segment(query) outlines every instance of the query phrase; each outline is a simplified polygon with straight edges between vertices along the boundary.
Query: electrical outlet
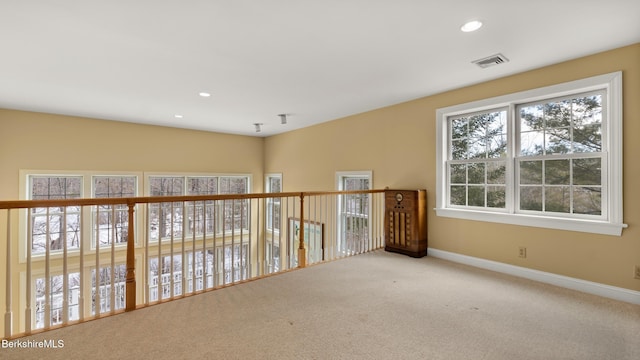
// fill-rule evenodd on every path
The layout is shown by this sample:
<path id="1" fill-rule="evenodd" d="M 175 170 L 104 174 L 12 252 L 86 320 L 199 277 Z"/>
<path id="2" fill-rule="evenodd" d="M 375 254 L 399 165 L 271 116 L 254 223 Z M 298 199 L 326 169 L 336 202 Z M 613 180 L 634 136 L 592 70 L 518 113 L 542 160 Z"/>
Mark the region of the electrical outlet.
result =
<path id="1" fill-rule="evenodd" d="M 526 248 L 521 246 L 520 248 L 519 246 L 519 251 L 518 256 L 521 258 L 525 258 L 527 257 Z"/>
<path id="2" fill-rule="evenodd" d="M 634 278 L 636 279 L 640 279 L 640 265 L 636 265 L 634 269 Z"/>

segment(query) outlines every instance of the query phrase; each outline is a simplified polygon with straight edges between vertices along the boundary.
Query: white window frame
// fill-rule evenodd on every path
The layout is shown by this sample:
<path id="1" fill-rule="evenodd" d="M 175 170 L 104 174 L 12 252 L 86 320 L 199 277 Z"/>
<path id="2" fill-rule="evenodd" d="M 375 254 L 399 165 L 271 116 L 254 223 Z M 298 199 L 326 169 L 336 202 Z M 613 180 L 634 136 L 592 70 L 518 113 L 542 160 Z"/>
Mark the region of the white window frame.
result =
<path id="1" fill-rule="evenodd" d="M 265 201 L 265 219 L 266 229 L 270 232 L 279 233 L 280 230 L 273 227 L 273 218 L 272 209 L 274 209 L 274 205 L 276 202 L 276 198 L 266 198 Z M 280 182 L 280 192 L 283 192 L 282 173 L 270 173 L 265 175 L 265 193 L 271 193 L 275 192 L 271 188 L 271 179 L 278 179 Z M 282 206 L 282 202 L 279 198 L 280 206 Z M 282 226 L 282 224 L 279 225 Z"/>
<path id="2" fill-rule="evenodd" d="M 623 196 L 622 175 L 623 171 L 622 134 L 623 123 L 622 116 L 622 72 L 615 72 L 579 80 L 477 101 L 438 109 L 436 115 L 436 216 L 564 230 L 619 236 L 627 225 L 623 223 Z M 602 190 L 607 192 L 603 197 L 602 210 L 603 216 L 596 220 L 582 217 L 564 217 L 546 213 L 522 213 L 515 210 L 516 198 L 515 153 L 517 136 L 515 122 L 515 107 L 521 104 L 588 92 L 605 89 L 606 94 L 603 100 L 603 109 L 605 121 L 602 126 L 603 158 L 602 169 L 605 182 Z M 453 207 L 448 205 L 449 191 L 449 180 L 446 166 L 448 154 L 449 138 L 447 122 L 449 117 L 474 112 L 491 110 L 502 107 L 508 108 L 508 121 L 507 194 L 506 209 L 498 209 L 494 211 L 487 209 Z"/>
<path id="3" fill-rule="evenodd" d="M 343 196 L 338 196 L 336 213 L 337 217 L 336 228 L 337 234 L 336 238 L 338 243 L 338 250 L 344 253 L 348 251 L 346 241 L 343 237 L 344 230 L 343 217 L 348 216 L 361 215 L 363 214 L 350 214 L 342 211 L 343 205 Z M 344 190 L 344 180 L 348 178 L 366 178 L 369 182 L 369 190 L 374 189 L 373 180 L 373 175 L 372 171 L 338 171 L 336 174 L 336 188 L 339 192 Z M 369 193 L 369 206 L 368 213 L 360 218 L 371 219 L 372 215 L 371 213 L 372 209 L 372 198 Z M 369 238 L 372 238 L 372 229 L 369 225 Z"/>
<path id="4" fill-rule="evenodd" d="M 283 204 L 287 203 L 281 198 L 273 198 L 267 197 L 264 202 L 264 221 L 266 229 L 265 235 L 265 266 L 267 274 L 280 271 L 281 267 L 281 259 L 284 257 L 282 251 L 286 248 L 283 237 L 284 233 L 279 230 L 286 224 L 283 218 Z M 277 192 L 283 192 L 283 184 L 282 173 L 267 173 L 265 176 L 265 186 L 264 184 L 265 193 L 271 193 L 275 192 L 271 186 L 271 180 L 276 179 L 280 181 L 280 190 Z M 274 226 L 275 213 L 279 213 L 280 223 Z"/>

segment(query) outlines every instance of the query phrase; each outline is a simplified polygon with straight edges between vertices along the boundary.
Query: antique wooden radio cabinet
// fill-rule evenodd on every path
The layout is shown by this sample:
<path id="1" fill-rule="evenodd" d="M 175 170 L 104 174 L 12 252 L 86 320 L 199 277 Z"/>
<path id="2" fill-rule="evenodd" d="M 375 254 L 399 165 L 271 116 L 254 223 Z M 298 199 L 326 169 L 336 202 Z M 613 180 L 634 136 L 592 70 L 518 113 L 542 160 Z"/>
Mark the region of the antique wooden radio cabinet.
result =
<path id="1" fill-rule="evenodd" d="M 427 223 L 426 200 L 426 190 L 385 190 L 385 251 L 395 252 L 415 257 L 422 257 L 427 255 Z"/>

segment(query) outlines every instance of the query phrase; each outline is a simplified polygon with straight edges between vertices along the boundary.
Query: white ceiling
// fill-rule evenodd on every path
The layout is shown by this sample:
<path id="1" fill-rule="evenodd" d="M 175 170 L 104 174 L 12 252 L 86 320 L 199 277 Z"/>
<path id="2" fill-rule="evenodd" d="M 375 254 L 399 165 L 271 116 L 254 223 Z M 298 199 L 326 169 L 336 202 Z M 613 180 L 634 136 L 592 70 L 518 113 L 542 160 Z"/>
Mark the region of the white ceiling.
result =
<path id="1" fill-rule="evenodd" d="M 17 109 L 256 136 L 267 136 L 347 116 L 626 45 L 640 42 L 640 1 L 632 0 L 299 0 L 0 0 L 0 108 Z M 497 53 L 503 53 L 511 62 L 483 70 L 470 62 Z M 486 25 L 475 33 L 462 33 L 458 28 L 472 18 L 481 20 Z M 280 113 L 290 114 L 288 125 L 280 125 Z M 262 132 L 256 133 L 253 123 L 264 123 Z M 197 95 L 202 91 L 212 93 L 208 99 Z"/>

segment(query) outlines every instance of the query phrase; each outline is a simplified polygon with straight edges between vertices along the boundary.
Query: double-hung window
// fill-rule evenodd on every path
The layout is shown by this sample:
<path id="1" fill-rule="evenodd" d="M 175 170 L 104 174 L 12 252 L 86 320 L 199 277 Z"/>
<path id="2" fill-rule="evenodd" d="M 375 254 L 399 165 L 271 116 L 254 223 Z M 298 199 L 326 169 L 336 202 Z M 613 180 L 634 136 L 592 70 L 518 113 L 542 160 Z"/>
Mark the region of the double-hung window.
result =
<path id="1" fill-rule="evenodd" d="M 622 138 L 621 73 L 613 73 L 572 82 L 441 109 L 437 110 L 437 189 L 436 193 L 437 213 L 440 216 L 615 235 L 619 235 L 625 226 L 622 221 Z"/>
<path id="2" fill-rule="evenodd" d="M 346 254 L 355 254 L 366 252 L 369 248 L 370 229 L 369 226 L 371 194 L 356 193 L 354 194 L 344 194 L 339 196 L 338 203 L 338 248 L 341 253 Z M 370 190 L 372 187 L 372 173 L 369 171 L 359 171 L 355 172 L 337 172 L 337 186 L 339 191 L 351 191 Z"/>

